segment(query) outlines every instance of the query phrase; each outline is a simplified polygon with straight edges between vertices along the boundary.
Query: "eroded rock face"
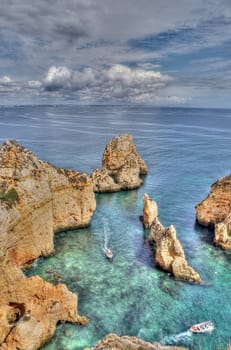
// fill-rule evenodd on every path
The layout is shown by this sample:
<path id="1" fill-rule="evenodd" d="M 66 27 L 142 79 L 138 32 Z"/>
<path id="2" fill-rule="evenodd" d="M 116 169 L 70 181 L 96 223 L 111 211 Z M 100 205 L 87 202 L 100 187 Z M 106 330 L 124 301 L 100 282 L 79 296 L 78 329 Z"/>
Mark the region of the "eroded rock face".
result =
<path id="1" fill-rule="evenodd" d="M 57 168 L 45 162 L 38 160 L 34 154 L 16 143 L 8 140 L 0 149 L 0 223 L 1 227 L 0 238 L 0 246 L 2 251 L 7 250 L 9 260 L 18 266 L 22 266 L 41 255 L 46 256 L 54 252 L 53 239 L 54 232 L 81 227 L 88 225 L 91 217 L 96 207 L 92 181 L 86 174 Z"/>
<path id="2" fill-rule="evenodd" d="M 27 278 L 20 269 L 40 256 L 46 256 L 54 252 L 53 238 L 54 232 L 87 226 L 96 207 L 92 181 L 86 174 L 57 168 L 45 162 L 38 160 L 34 154 L 12 141 L 7 141 L 0 149 L 0 282 L 0 349 L 7 350 L 21 349 L 32 350 L 36 349 L 45 343 L 53 335 L 58 320 L 81 323 L 85 323 L 86 319 L 80 317 L 77 313 L 77 296 L 67 290 L 66 286 L 62 284 L 54 286 L 37 277 Z"/>
<path id="3" fill-rule="evenodd" d="M 186 348 L 173 346 L 163 346 L 158 343 L 151 343 L 144 341 L 141 339 L 134 337 L 124 336 L 120 337 L 115 334 L 109 334 L 95 346 L 92 350 L 104 350 L 108 349 L 121 350 L 139 350 L 143 349 L 148 350 L 186 350 Z"/>
<path id="4" fill-rule="evenodd" d="M 143 224 L 145 228 L 145 229 L 150 228 L 154 220 L 158 215 L 158 207 L 155 201 L 153 200 L 145 193 L 143 196 Z"/>
<path id="5" fill-rule="evenodd" d="M 215 233 L 214 242 L 218 245 L 225 249 L 231 249 L 231 175 L 229 175 L 216 181 L 211 187 L 208 197 L 201 202 L 196 206 L 196 218 L 199 224 L 212 227 L 215 229 Z"/>
<path id="6" fill-rule="evenodd" d="M 166 228 L 162 225 L 157 216 L 158 212 L 158 208 L 156 202 L 152 200 L 149 196 L 145 194 L 143 198 L 145 207 L 144 212 L 151 214 L 146 216 L 147 221 L 146 225 L 149 225 L 146 227 L 151 227 L 150 240 L 151 242 L 155 243 L 155 261 L 158 266 L 167 271 L 173 274 L 174 277 L 192 282 L 200 283 L 201 281 L 200 275 L 192 268 L 189 266 L 185 257 L 184 251 L 180 242 L 177 238 L 175 227 L 172 225 Z"/>
<path id="7" fill-rule="evenodd" d="M 130 134 L 124 134 L 113 138 L 107 145 L 103 154 L 102 163 L 102 170 L 95 170 L 92 174 L 92 178 L 94 185 L 94 192 L 113 192 L 122 190 L 133 189 L 138 187 L 142 184 L 142 180 L 139 176 L 147 174 L 147 166 L 138 153 L 136 147 Z"/>
<path id="8" fill-rule="evenodd" d="M 71 293 L 64 284 L 58 284 L 54 286 L 46 282 L 37 276 L 29 278 L 25 277 L 21 270 L 10 263 L 5 263 L 0 266 L 0 296 L 1 300 L 0 311 L 0 350 L 16 350 L 20 349 L 33 350 L 37 349 L 49 340 L 55 332 L 57 321 L 67 321 L 82 324 L 86 323 L 87 319 L 78 315 L 77 310 L 77 298 L 76 294 Z"/>

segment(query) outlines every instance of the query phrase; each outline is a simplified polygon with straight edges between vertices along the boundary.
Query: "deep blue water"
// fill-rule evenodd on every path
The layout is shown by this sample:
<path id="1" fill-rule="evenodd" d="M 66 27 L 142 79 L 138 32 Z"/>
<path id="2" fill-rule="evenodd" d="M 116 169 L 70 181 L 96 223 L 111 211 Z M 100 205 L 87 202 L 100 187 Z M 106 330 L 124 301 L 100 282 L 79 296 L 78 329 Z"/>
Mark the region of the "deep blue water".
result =
<path id="1" fill-rule="evenodd" d="M 107 333 L 112 332 L 122 335 L 135 335 L 149 341 L 160 341 L 167 344 L 176 343 L 189 346 L 193 350 L 207 350 L 224 349 L 226 344 L 231 340 L 231 254 L 213 246 L 211 232 L 196 225 L 194 206 L 206 196 L 212 183 L 218 178 L 231 173 L 231 110 L 181 109 L 174 108 L 163 109 L 142 107 L 100 106 L 29 106 L 25 107 L 0 107 L 0 138 L 2 142 L 7 139 L 14 139 L 35 152 L 40 159 L 47 160 L 55 165 L 89 173 L 101 164 L 101 157 L 106 143 L 115 135 L 123 133 L 132 133 L 139 152 L 148 165 L 149 172 L 142 187 L 134 191 L 97 195 L 97 210 L 88 228 L 58 234 L 55 239 L 56 255 L 46 259 L 39 259 L 28 274 L 38 274 L 47 280 L 56 282 L 55 277 L 46 271 L 49 267 L 64 275 L 62 280 L 73 291 L 79 294 L 79 313 L 87 316 L 90 320 L 89 326 L 83 327 L 67 324 L 58 326 L 56 334 L 50 343 L 42 349 L 47 350 L 61 349 L 76 350 L 93 345 Z M 206 284 L 202 286 L 192 285 L 172 279 L 168 274 L 157 269 L 153 262 L 153 252 L 146 239 L 139 217 L 142 213 L 142 195 L 146 192 L 158 202 L 160 219 L 165 226 L 172 224 L 176 227 L 178 236 L 184 248 L 188 261 L 200 274 Z M 217 325 L 212 334 L 200 335 L 191 335 L 186 331 L 190 325 L 210 319 Z M 113 262 L 106 261 L 101 251 L 106 236 L 115 255 Z"/>

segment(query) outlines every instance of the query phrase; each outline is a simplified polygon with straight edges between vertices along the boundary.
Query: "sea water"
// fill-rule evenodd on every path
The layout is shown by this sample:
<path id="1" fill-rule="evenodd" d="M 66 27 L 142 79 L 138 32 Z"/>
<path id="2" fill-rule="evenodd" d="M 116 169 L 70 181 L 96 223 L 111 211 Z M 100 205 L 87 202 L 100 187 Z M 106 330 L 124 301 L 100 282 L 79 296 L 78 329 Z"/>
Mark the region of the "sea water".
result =
<path id="1" fill-rule="evenodd" d="M 105 145 L 113 136 L 124 133 L 131 133 L 142 157 L 146 161 L 149 170 L 142 187 L 136 190 L 109 194 L 96 194 L 97 208 L 89 227 L 62 233 L 55 235 L 55 255 L 46 259 L 38 259 L 28 275 L 39 275 L 48 281 L 55 283 L 64 282 L 70 290 L 77 293 L 79 297 L 78 309 L 80 314 L 89 317 L 89 323 L 86 327 L 69 324 L 59 324 L 55 336 L 42 350 L 76 350 L 95 345 L 102 337 L 111 332 L 121 335 L 130 335 L 139 337 L 150 342 L 159 341 L 163 344 L 175 344 L 184 345 L 194 350 L 208 350 L 225 349 L 225 345 L 231 341 L 231 255 L 212 244 L 213 234 L 206 228 L 202 228 L 195 223 L 195 205 L 206 197 L 213 182 L 231 172 L 231 110 L 168 108 L 164 109 L 141 106 L 67 106 L 30 106 L 0 107 L 0 137 L 2 142 L 7 139 L 15 139 L 20 143 L 35 152 L 40 159 L 46 160 L 58 166 L 91 173 L 92 169 L 101 167 L 101 158 Z M 158 203 L 160 220 L 166 226 L 172 224 L 176 227 L 178 237 L 182 244 L 189 264 L 199 272 L 204 282 L 203 285 L 195 285 L 176 280 L 167 273 L 156 268 L 153 258 L 153 249 L 148 242 L 148 232 L 143 230 L 139 217 L 142 213 L 142 196 L 146 192 Z M 215 324 L 215 330 L 210 334 L 193 334 L 188 331 L 190 325 L 211 319 Z M 104 243 L 113 250 L 114 256 L 113 261 L 108 261 L 103 254 Z"/>

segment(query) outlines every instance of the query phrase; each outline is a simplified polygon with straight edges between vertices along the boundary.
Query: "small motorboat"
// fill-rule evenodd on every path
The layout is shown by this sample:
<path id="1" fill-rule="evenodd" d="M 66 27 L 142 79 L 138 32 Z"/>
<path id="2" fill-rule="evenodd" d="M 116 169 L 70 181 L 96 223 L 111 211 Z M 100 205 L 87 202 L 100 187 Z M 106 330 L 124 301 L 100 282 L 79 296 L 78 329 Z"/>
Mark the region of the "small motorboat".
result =
<path id="1" fill-rule="evenodd" d="M 193 325 L 190 327 L 190 331 L 194 333 L 203 333 L 210 332 L 214 330 L 214 323 L 211 321 L 205 321 L 207 322 L 203 322 L 198 324 Z"/>
<path id="2" fill-rule="evenodd" d="M 105 256 L 109 259 L 112 259 L 113 258 L 113 254 L 111 250 L 108 248 L 104 248 L 104 252 Z"/>

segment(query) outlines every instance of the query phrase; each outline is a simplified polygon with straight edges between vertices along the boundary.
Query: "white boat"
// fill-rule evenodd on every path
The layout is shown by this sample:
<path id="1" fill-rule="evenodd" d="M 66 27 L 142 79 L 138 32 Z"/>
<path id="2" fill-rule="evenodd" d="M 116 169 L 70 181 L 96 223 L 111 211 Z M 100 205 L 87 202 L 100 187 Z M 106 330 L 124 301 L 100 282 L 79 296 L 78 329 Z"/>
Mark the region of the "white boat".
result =
<path id="1" fill-rule="evenodd" d="M 113 258 L 113 254 L 111 250 L 108 248 L 104 248 L 104 252 L 105 256 L 109 259 L 112 259 Z"/>
<path id="2" fill-rule="evenodd" d="M 203 322 L 198 324 L 193 325 L 190 327 L 190 331 L 194 333 L 203 333 L 210 332 L 214 330 L 214 323 L 211 321 L 205 321 L 207 322 Z"/>

